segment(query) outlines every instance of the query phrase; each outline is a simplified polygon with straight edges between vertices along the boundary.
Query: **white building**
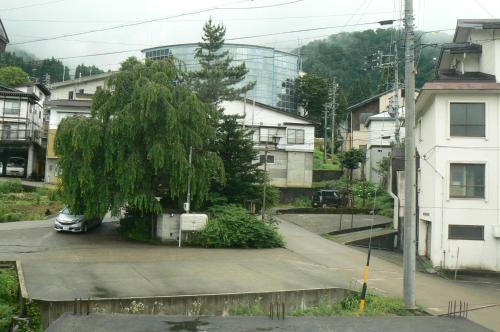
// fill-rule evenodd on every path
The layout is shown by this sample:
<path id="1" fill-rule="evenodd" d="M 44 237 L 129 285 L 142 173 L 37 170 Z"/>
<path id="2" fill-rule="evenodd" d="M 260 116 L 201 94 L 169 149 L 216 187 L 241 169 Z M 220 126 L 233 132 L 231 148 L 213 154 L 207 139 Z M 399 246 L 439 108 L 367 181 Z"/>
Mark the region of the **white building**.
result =
<path id="1" fill-rule="evenodd" d="M 95 93 L 101 89 L 106 88 L 106 81 L 113 73 L 106 73 L 55 83 L 50 86 L 51 96 L 51 100 L 45 104 L 48 115 L 48 138 L 45 173 L 45 181 L 51 183 L 57 183 L 57 156 L 54 150 L 54 145 L 57 129 L 61 121 L 65 118 L 71 116 L 85 116 L 89 117 L 91 114 L 92 98 Z"/>
<path id="2" fill-rule="evenodd" d="M 499 132 L 500 112 L 500 40 L 494 36 L 500 32 L 500 20 L 458 20 L 453 43 L 443 46 L 439 60 L 439 80 L 425 84 L 417 100 L 415 139 L 419 156 L 418 163 L 418 253 L 430 258 L 434 266 L 450 269 L 471 269 L 500 271 L 500 136 Z"/>
<path id="3" fill-rule="evenodd" d="M 242 125 L 253 130 L 253 138 L 260 155 L 260 161 L 264 163 L 266 144 L 268 149 L 267 164 L 267 169 L 269 173 L 271 184 L 278 187 L 312 187 L 314 140 L 314 123 L 302 117 L 264 104 L 239 101 L 223 102 L 224 114 L 235 114 L 243 116 Z M 279 137 L 279 142 L 277 146 L 273 146 L 273 137 Z"/>
<path id="4" fill-rule="evenodd" d="M 398 124 L 394 116 L 393 118 L 387 111 L 368 117 L 364 125 L 368 134 L 366 152 L 365 174 L 366 180 L 380 185 L 381 180 L 378 163 L 385 157 L 389 156 L 396 141 L 396 126 L 399 126 L 399 138 L 400 142 L 404 141 L 405 133 L 404 126 L 401 126 L 402 119 L 404 119 L 404 109 L 401 107 L 399 111 Z"/>
<path id="5" fill-rule="evenodd" d="M 43 106 L 46 99 L 50 94 L 49 90 L 42 84 L 29 83 L 15 88 L 0 86 L 0 161 L 3 167 L 0 170 L 0 175 L 6 174 L 6 167 L 15 160 L 19 167 L 25 168 L 19 176 L 36 178 L 42 176 L 44 166 L 47 132 L 45 124 L 46 120 Z"/>

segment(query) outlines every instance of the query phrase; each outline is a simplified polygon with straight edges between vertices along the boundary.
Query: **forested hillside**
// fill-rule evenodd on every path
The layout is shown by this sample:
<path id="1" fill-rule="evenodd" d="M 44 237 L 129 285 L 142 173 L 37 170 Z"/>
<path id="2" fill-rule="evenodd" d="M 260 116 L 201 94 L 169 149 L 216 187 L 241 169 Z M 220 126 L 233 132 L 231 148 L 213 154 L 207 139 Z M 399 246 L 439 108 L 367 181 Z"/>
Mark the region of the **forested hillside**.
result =
<path id="1" fill-rule="evenodd" d="M 377 69 L 371 68 L 373 56 L 378 50 L 389 55 L 392 45 L 397 41 L 400 73 L 399 71 L 400 82 L 404 81 L 404 31 L 389 29 L 380 29 L 376 30 L 367 30 L 359 32 L 341 33 L 329 36 L 328 38 L 311 42 L 299 49 L 303 60 L 303 69 L 306 73 L 315 74 L 330 79 L 335 76 L 349 106 L 365 98 L 389 88 L 394 74 L 391 69 Z M 422 86 L 424 82 L 434 79 L 435 67 L 435 59 L 439 56 L 440 47 L 428 44 L 446 42 L 451 40 L 451 36 L 446 34 L 424 34 L 417 32 L 416 62 L 418 71 L 416 81 L 417 88 Z"/>
<path id="2" fill-rule="evenodd" d="M 61 61 L 54 58 L 40 60 L 32 55 L 22 51 L 18 51 L 14 52 L 6 52 L 0 54 L 0 67 L 16 66 L 20 68 L 31 77 L 36 79 L 41 82 L 48 83 L 46 79 L 50 77 L 50 82 L 52 83 L 70 79 L 70 69 L 61 62 Z M 87 66 L 83 64 L 77 66 L 75 73 L 75 77 L 92 75 L 102 73 L 102 70 L 94 66 Z"/>

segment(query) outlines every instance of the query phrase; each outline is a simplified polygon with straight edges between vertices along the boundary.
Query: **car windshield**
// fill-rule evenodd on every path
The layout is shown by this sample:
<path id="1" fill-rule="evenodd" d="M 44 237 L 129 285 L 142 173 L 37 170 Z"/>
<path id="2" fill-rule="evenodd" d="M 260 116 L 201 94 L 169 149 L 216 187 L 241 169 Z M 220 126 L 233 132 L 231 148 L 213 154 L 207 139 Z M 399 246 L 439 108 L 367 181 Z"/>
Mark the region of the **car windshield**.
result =
<path id="1" fill-rule="evenodd" d="M 22 158 L 10 158 L 8 161 L 8 166 L 17 167 L 24 167 L 24 159 Z"/>

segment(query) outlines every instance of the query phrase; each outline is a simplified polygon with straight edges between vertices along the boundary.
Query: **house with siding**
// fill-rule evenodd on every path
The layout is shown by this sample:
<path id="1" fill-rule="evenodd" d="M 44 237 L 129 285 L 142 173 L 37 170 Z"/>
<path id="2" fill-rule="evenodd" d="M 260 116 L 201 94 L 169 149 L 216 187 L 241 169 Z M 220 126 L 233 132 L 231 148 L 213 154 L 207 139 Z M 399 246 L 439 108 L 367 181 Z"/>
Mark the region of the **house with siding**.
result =
<path id="1" fill-rule="evenodd" d="M 315 123 L 303 117 L 287 112 L 275 107 L 247 100 L 223 102 L 224 114 L 238 115 L 242 116 L 241 125 L 253 130 L 252 138 L 259 153 L 259 157 L 255 162 L 267 163 L 267 170 L 269 174 L 271 185 L 279 187 L 312 187 L 314 140 Z M 277 145 L 272 144 L 277 140 Z M 267 161 L 265 156 L 267 149 Z"/>
<path id="2" fill-rule="evenodd" d="M 0 174 L 6 175 L 7 167 L 14 161 L 25 170 L 14 175 L 22 177 L 32 177 L 37 178 L 43 175 L 45 161 L 46 137 L 47 139 L 46 116 L 43 106 L 46 100 L 50 95 L 50 91 L 42 84 L 29 83 L 15 88 L 0 85 L 0 160 L 2 167 Z"/>
<path id="3" fill-rule="evenodd" d="M 468 19 L 458 20 L 453 42 L 443 45 L 438 64 L 438 80 L 424 84 L 416 103 L 415 126 L 415 139 L 417 150 L 417 172 L 418 199 L 417 210 L 418 254 L 429 258 L 434 266 L 446 269 L 467 269 L 500 271 L 500 176 L 500 81 L 500 40 L 496 37 L 500 32 L 500 20 Z"/>
<path id="4" fill-rule="evenodd" d="M 57 183 L 57 156 L 54 150 L 54 144 L 58 126 L 64 118 L 72 116 L 83 116 L 90 117 L 91 113 L 92 99 L 95 93 L 101 89 L 106 89 L 106 81 L 113 73 L 110 72 L 101 74 L 55 83 L 50 86 L 51 96 L 51 100 L 45 104 L 48 117 L 48 138 L 46 160 L 46 164 L 44 180 L 49 183 Z"/>

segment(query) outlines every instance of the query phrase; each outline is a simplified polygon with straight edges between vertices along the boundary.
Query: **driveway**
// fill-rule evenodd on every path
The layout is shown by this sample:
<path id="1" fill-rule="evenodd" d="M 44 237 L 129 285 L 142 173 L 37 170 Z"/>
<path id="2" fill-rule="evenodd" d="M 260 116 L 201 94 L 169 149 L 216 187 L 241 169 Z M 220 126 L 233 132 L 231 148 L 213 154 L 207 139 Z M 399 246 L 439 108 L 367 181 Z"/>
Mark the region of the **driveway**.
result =
<path id="1" fill-rule="evenodd" d="M 499 304 L 496 306 L 469 312 L 469 318 L 478 323 L 493 330 L 500 331 L 500 280 L 490 280 L 490 282 L 476 283 L 447 280 L 440 277 L 421 273 L 417 273 L 416 282 L 416 295 L 417 303 L 435 314 L 443 314 L 447 312 L 448 300 L 460 300 L 468 302 L 471 309 L 493 304 Z M 360 251 L 326 239 L 289 222 L 282 220 L 281 216 L 277 217 L 283 221 L 278 225 L 287 243 L 285 247 L 311 262 L 311 267 L 323 267 L 331 270 L 332 276 L 338 284 L 344 287 L 360 287 L 362 282 L 363 270 L 366 263 L 366 254 Z M 400 266 L 372 256 L 370 263 L 370 268 L 368 288 L 381 294 L 396 297 L 403 297 L 403 272 Z M 357 284 L 352 284 L 355 279 Z"/>
<path id="2" fill-rule="evenodd" d="M 311 266 L 311 262 L 285 249 L 245 250 L 226 250 L 190 248 L 178 248 L 174 246 L 158 246 L 124 240 L 117 233 L 118 224 L 114 222 L 106 222 L 101 227 L 90 230 L 87 234 L 57 233 L 53 230 L 51 220 L 0 224 L 0 259 L 21 259 L 29 293 L 32 298 L 45 299 L 60 299 L 112 297 L 153 296 L 187 294 L 270 291 L 284 289 L 333 287 L 338 285 L 332 277 L 330 269 L 320 266 Z"/>
<path id="3" fill-rule="evenodd" d="M 373 223 L 373 225 L 378 225 L 392 222 L 392 219 L 383 216 L 375 215 L 356 215 L 346 214 L 342 215 L 338 214 L 280 214 L 279 218 L 297 225 L 311 232 L 318 234 L 325 234 L 336 231 L 369 226 Z"/>

